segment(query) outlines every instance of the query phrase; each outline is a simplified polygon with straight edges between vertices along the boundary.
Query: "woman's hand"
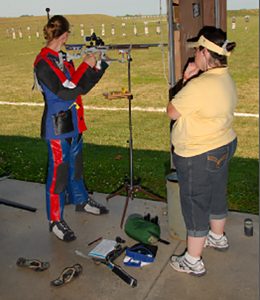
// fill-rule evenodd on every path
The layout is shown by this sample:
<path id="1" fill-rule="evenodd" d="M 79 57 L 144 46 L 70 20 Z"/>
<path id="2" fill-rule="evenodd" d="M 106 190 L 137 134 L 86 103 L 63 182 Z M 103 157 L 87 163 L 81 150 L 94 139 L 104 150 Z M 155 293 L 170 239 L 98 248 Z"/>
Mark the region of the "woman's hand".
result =
<path id="1" fill-rule="evenodd" d="M 192 77 L 198 74 L 200 70 L 197 65 L 193 62 L 190 62 L 187 67 L 184 73 L 184 81 L 186 81 Z"/>
<path id="2" fill-rule="evenodd" d="M 91 68 L 95 67 L 97 61 L 95 56 L 92 52 L 91 54 L 87 54 L 84 56 L 83 57 L 83 62 L 87 63 Z"/>

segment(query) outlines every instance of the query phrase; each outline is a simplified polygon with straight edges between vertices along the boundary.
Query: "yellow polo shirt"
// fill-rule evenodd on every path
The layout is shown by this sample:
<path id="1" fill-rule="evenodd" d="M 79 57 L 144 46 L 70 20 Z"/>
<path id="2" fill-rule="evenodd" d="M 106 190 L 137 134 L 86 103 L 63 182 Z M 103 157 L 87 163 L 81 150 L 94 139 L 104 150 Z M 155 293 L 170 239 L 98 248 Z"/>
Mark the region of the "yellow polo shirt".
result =
<path id="1" fill-rule="evenodd" d="M 174 151 L 179 155 L 185 157 L 195 156 L 227 144 L 236 138 L 236 134 L 232 128 L 233 115 L 237 102 L 237 95 L 235 85 L 228 71 L 227 67 L 211 69 L 203 73 L 198 77 L 191 80 L 175 97 L 172 102 L 174 106 L 181 115 L 174 124 L 172 131 L 172 143 L 174 146 Z"/>

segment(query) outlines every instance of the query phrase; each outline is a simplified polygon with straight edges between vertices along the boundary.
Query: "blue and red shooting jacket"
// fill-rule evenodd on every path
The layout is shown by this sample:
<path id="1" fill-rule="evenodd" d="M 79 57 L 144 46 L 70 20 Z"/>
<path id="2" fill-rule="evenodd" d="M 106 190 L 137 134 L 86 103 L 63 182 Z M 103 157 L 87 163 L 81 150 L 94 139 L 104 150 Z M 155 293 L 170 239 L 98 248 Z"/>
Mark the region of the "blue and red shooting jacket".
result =
<path id="1" fill-rule="evenodd" d="M 36 58 L 34 65 L 35 80 L 43 95 L 45 104 L 42 120 L 41 129 L 41 136 L 47 140 L 54 139 L 63 139 L 73 137 L 87 129 L 84 119 L 84 109 L 81 96 L 85 94 L 93 88 L 103 75 L 105 70 L 108 66 L 103 60 L 101 64 L 101 69 L 93 68 L 83 61 L 76 70 L 72 61 L 67 61 L 65 58 L 61 59 L 61 52 L 59 53 L 49 48 L 45 47 L 41 51 Z"/>

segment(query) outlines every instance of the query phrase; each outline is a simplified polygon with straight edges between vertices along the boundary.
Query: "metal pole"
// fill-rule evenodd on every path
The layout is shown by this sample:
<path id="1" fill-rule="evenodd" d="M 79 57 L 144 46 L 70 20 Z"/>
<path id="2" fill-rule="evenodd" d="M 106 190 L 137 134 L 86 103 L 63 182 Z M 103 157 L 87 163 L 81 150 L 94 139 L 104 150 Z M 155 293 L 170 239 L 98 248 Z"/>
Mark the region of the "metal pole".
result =
<path id="1" fill-rule="evenodd" d="M 133 196 L 132 192 L 133 186 L 133 149 L 132 130 L 132 120 L 131 105 L 132 97 L 130 96 L 128 97 L 129 107 L 129 162 L 130 180 L 130 189 L 131 199 Z M 131 54 L 131 50 L 130 48 L 127 55 L 128 65 L 128 92 L 131 93 L 131 60 L 132 62 Z"/>
<path id="2" fill-rule="evenodd" d="M 220 7 L 219 0 L 215 0 L 215 26 L 216 28 L 220 28 Z"/>
<path id="3" fill-rule="evenodd" d="M 176 83 L 175 68 L 175 51 L 174 30 L 174 5 L 173 0 L 166 0 L 167 2 L 167 7 L 168 27 L 168 52 L 169 56 L 168 60 L 169 68 L 169 87 L 170 89 L 174 87 Z M 172 150 L 170 150 L 170 166 L 173 171 L 175 168 L 172 158 Z M 170 94 L 171 94 L 169 91 L 169 101 L 171 101 L 172 100 Z M 172 122 L 170 125 L 170 132 L 171 134 L 172 126 Z M 170 139 L 170 149 L 172 148 L 172 144 Z M 174 172 L 174 175 L 174 176 L 175 177 L 176 172 Z M 172 173 L 170 175 L 169 173 L 170 177 L 173 173 Z"/>
<path id="4" fill-rule="evenodd" d="M 173 1 L 171 0 L 165 0 L 167 1 L 168 23 L 168 36 L 169 44 L 168 42 L 169 64 L 169 83 L 170 87 L 173 87 L 174 86 L 176 82 L 175 73 L 175 62 L 174 55 L 175 57 L 174 51 L 175 53 L 174 45 L 175 47 L 174 36 L 174 25 L 173 20 L 174 10 Z"/>

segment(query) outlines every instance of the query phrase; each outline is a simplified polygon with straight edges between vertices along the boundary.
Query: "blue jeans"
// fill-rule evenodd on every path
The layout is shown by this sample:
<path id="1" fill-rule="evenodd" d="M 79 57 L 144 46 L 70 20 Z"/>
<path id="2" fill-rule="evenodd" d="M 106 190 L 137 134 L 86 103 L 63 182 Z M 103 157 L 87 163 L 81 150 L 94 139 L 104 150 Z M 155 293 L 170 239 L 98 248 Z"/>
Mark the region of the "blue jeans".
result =
<path id="1" fill-rule="evenodd" d="M 205 153 L 191 157 L 182 157 L 173 152 L 173 161 L 176 168 L 179 182 L 181 204 L 182 212 L 187 230 L 188 236 L 199 237 L 203 237 L 207 235 L 209 228 L 209 221 L 212 219 L 222 219 L 227 216 L 228 208 L 226 194 L 227 196 L 228 168 L 228 164 L 235 152 L 237 145 L 237 139 L 234 139 L 231 143 L 209 151 Z"/>

